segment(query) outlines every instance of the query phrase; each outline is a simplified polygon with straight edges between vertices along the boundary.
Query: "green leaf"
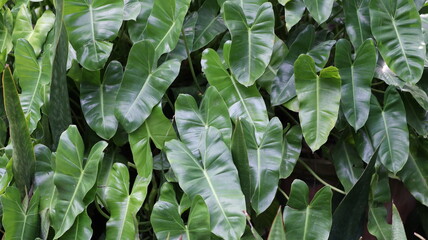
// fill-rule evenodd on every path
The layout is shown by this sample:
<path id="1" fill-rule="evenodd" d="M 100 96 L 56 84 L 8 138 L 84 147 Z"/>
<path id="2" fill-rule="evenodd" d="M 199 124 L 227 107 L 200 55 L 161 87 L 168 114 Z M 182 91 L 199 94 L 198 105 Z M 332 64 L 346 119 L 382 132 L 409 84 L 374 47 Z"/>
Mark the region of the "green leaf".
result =
<path id="1" fill-rule="evenodd" d="M 221 132 L 223 140 L 227 146 L 230 146 L 232 131 L 232 124 L 230 120 L 228 109 L 224 101 L 215 87 L 209 87 L 205 93 L 199 109 L 198 108 L 195 99 L 189 95 L 180 94 L 175 103 L 175 110 L 176 108 L 175 116 L 178 132 L 179 132 L 181 141 L 191 150 L 193 155 L 200 158 L 199 148 L 201 137 L 208 127 L 212 126 L 216 128 Z"/>
<path id="2" fill-rule="evenodd" d="M 58 193 L 56 201 L 55 210 L 52 216 L 52 224 L 55 231 L 55 238 L 61 237 L 66 231 L 70 229 L 75 221 L 77 216 L 83 212 L 85 208 L 84 198 L 94 185 L 96 181 L 97 177 L 99 163 L 103 156 L 103 150 L 108 146 L 106 142 L 101 141 L 93 146 L 86 161 L 84 161 L 84 146 L 83 141 L 76 126 L 71 125 L 61 136 L 56 154 L 56 158 L 54 178 L 54 183 Z"/>
<path id="3" fill-rule="evenodd" d="M 318 24 L 322 24 L 323 23 L 328 19 L 331 14 L 333 6 L 334 0 L 303 0 L 309 12 Z"/>
<path id="4" fill-rule="evenodd" d="M 306 8 L 305 4 L 304 4 L 303 0 L 291 0 L 286 3 L 284 7 L 285 13 L 284 13 L 286 25 L 287 30 L 289 30 L 296 24 L 300 21 Z"/>
<path id="5" fill-rule="evenodd" d="M 37 125 L 41 118 L 40 110 L 44 103 L 43 88 L 47 87 L 50 83 L 51 77 L 51 65 L 49 52 L 43 54 L 42 58 L 38 61 L 33 49 L 29 42 L 24 39 L 19 39 L 16 44 L 15 49 L 15 74 L 18 76 L 21 89 L 20 99 L 22 107 L 28 126 L 30 133 L 31 133 L 36 129 Z"/>
<path id="6" fill-rule="evenodd" d="M 117 94 L 123 75 L 122 65 L 116 61 L 111 61 L 107 67 L 104 74 L 104 78 L 102 84 L 100 81 L 99 73 L 95 76 L 86 70 L 83 70 L 83 77 L 80 89 L 80 98 L 83 114 L 89 126 L 101 137 L 105 139 L 109 139 L 113 137 L 117 130 L 118 122 L 114 114 L 114 105 Z"/>
<path id="7" fill-rule="evenodd" d="M 402 79 L 407 82 L 414 83 L 418 82 L 422 75 L 424 65 L 425 53 L 425 45 L 422 31 L 421 20 L 414 4 L 406 0 L 372 0 L 370 4 L 371 28 L 373 35 L 376 39 L 379 51 L 389 68 L 394 72 Z"/>
<path id="8" fill-rule="evenodd" d="M 407 123 L 420 135 L 426 137 L 428 137 L 428 111 L 422 108 L 412 96 L 408 93 L 404 93 L 401 95 L 406 111 L 406 115 Z"/>
<path id="9" fill-rule="evenodd" d="M 198 11 L 198 19 L 195 28 L 195 36 L 193 44 L 193 51 L 198 50 L 205 46 L 209 43 L 217 36 L 226 30 L 228 30 L 224 24 L 221 14 L 218 14 L 220 7 L 216 1 L 205 1 L 201 7 Z"/>
<path id="10" fill-rule="evenodd" d="M 25 4 L 20 6 L 19 11 L 14 22 L 14 26 L 12 36 L 13 43 L 15 44 L 18 39 L 23 38 L 27 39 L 27 37 L 31 34 L 33 30 L 31 18 L 31 14 L 27 6 Z"/>
<path id="11" fill-rule="evenodd" d="M 73 226 L 60 238 L 65 240 L 82 239 L 91 239 L 93 232 L 92 228 L 91 227 L 92 222 L 90 216 L 89 218 L 88 214 L 86 210 L 80 214 L 76 219 L 76 220 L 73 225 Z"/>
<path id="12" fill-rule="evenodd" d="M 133 185 L 131 194 L 129 191 L 130 182 L 128 169 L 123 163 L 114 163 L 113 169 L 110 173 L 107 184 L 106 197 L 106 201 L 107 207 L 110 213 L 110 218 L 107 223 L 106 239 L 135 239 L 138 235 L 138 222 L 136 218 L 136 214 L 141 207 L 145 199 L 148 185 L 150 181 L 143 177 L 137 176 Z"/>
<path id="13" fill-rule="evenodd" d="M 370 19 L 369 6 L 370 0 L 350 0 L 343 2 L 343 8 L 345 17 L 345 21 L 346 31 L 348 35 L 350 40 L 355 48 L 360 47 L 366 39 L 371 37 L 371 32 L 369 22 L 370 24 Z"/>
<path id="14" fill-rule="evenodd" d="M 31 189 L 31 185 L 34 177 L 35 165 L 35 157 L 29 131 L 26 123 L 24 114 L 22 110 L 17 91 L 9 66 L 6 66 L 6 68 L 3 72 L 3 91 L 4 105 L 9 124 L 9 129 L 10 137 L 13 147 L 13 173 L 16 186 L 21 190 L 21 194 L 25 194 Z"/>
<path id="15" fill-rule="evenodd" d="M 249 164 L 251 204 L 256 213 L 259 214 L 265 211 L 271 204 L 276 195 L 279 178 L 279 171 L 282 160 L 282 125 L 278 118 L 274 117 L 268 124 L 260 143 L 257 143 L 254 128 L 242 119 L 241 122 L 243 125 L 247 154 L 248 158 L 247 160 Z"/>
<path id="16" fill-rule="evenodd" d="M 386 206 L 380 205 L 382 206 L 374 206 L 372 203 L 369 208 L 368 215 L 368 221 L 367 228 L 368 226 L 368 231 L 373 235 L 379 240 L 385 240 L 392 239 L 392 231 L 391 226 L 387 221 L 387 211 L 385 207 Z"/>
<path id="17" fill-rule="evenodd" d="M 302 131 L 299 125 L 294 125 L 284 136 L 284 141 L 282 151 L 282 161 L 280 169 L 280 178 L 284 179 L 289 177 L 293 171 L 293 170 L 300 155 L 301 150 L 302 146 Z"/>
<path id="18" fill-rule="evenodd" d="M 230 67 L 238 82 L 246 86 L 251 86 L 264 72 L 269 63 L 272 54 L 274 39 L 274 27 L 275 23 L 272 5 L 269 3 L 265 3 L 261 5 L 252 24 L 248 23 L 243 10 L 238 4 L 228 1 L 223 5 L 224 13 L 223 17 L 232 37 L 232 42 L 230 56 Z"/>
<path id="19" fill-rule="evenodd" d="M 318 150 L 327 140 L 331 130 L 335 125 L 338 115 L 340 100 L 340 89 L 341 81 L 338 69 L 332 66 L 321 70 L 320 75 L 317 75 L 314 61 L 309 55 L 302 55 L 295 61 L 296 90 L 299 103 L 299 117 L 302 129 L 303 135 L 310 148 L 314 151 Z"/>
<path id="20" fill-rule="evenodd" d="M 259 143 L 261 139 L 264 131 L 268 122 L 266 106 L 263 99 L 257 89 L 255 85 L 249 87 L 245 87 L 237 82 L 235 78 L 226 70 L 217 53 L 213 49 L 208 49 L 203 52 L 201 61 L 202 69 L 205 74 L 210 85 L 216 87 L 223 99 L 224 99 L 229 110 L 229 114 L 232 120 L 235 121 L 239 118 L 244 119 L 256 128 L 256 138 Z"/>
<path id="21" fill-rule="evenodd" d="M 198 18 L 198 14 L 194 12 L 185 18 L 180 36 L 176 46 L 171 52 L 167 53 L 165 60 L 166 59 L 177 59 L 181 61 L 182 61 L 187 58 L 188 58 L 188 56 L 187 52 L 191 53 L 193 48 L 193 43 L 195 35 L 195 26 Z"/>
<path id="22" fill-rule="evenodd" d="M 269 233 L 268 240 L 285 240 L 286 238 L 284 226 L 282 213 L 281 208 L 279 208 L 273 222 Z"/>
<path id="23" fill-rule="evenodd" d="M 330 229 L 332 224 L 331 203 L 333 194 L 329 187 L 323 187 L 316 193 L 311 202 L 309 202 L 309 189 L 305 182 L 297 179 L 292 182 L 290 198 L 284 210 L 284 220 L 286 232 L 286 238 L 289 239 L 318 240 L 327 240 L 329 235 Z"/>
<path id="24" fill-rule="evenodd" d="M 157 60 L 154 47 L 149 41 L 142 41 L 133 45 L 130 52 L 122 83 L 117 96 L 115 114 L 120 123 L 128 133 L 135 131 L 147 118 L 150 114 L 153 107 L 157 105 L 160 101 L 168 88 L 177 76 L 180 68 L 180 62 L 177 60 L 170 60 L 163 63 L 158 67 L 156 67 Z"/>
<path id="25" fill-rule="evenodd" d="M 346 39 L 342 39 L 337 42 L 336 47 L 335 64 L 339 70 L 342 81 L 341 96 L 341 107 L 348 122 L 356 131 L 364 125 L 368 118 L 370 106 L 371 90 L 371 84 L 376 64 L 376 49 L 372 40 L 366 40 L 356 51 L 355 59 L 353 59 L 351 52 L 352 51 L 351 44 Z"/>
<path id="26" fill-rule="evenodd" d="M 5 155 L 4 155 L 0 157 L 0 194 L 3 194 L 9 185 L 13 178 L 12 167 L 12 161 L 8 159 Z"/>
<path id="27" fill-rule="evenodd" d="M 133 20 L 135 21 L 140 13 L 142 9 L 142 3 L 140 3 L 144 1 L 138 0 L 124 0 L 124 13 L 123 19 L 124 21 Z"/>
<path id="28" fill-rule="evenodd" d="M 169 183 L 162 184 L 160 199 L 155 205 L 151 217 L 151 223 L 158 239 L 184 239 L 188 240 L 195 239 L 210 239 L 210 217 L 207 206 L 200 196 L 196 196 L 193 201 L 188 219 L 188 223 L 186 226 L 180 216 L 182 214 L 180 210 L 182 204 L 179 205 L 176 199 L 176 195 L 174 191 L 173 186 Z"/>
<path id="29" fill-rule="evenodd" d="M 332 153 L 332 160 L 336 170 L 336 173 L 340 181 L 346 192 L 349 192 L 357 181 L 363 172 L 363 168 L 362 161 L 359 157 L 357 152 L 353 146 L 344 140 L 342 140 L 336 144 Z"/>
<path id="30" fill-rule="evenodd" d="M 267 0 L 244 0 L 246 1 L 240 0 L 217 0 L 219 6 L 223 6 L 223 12 L 224 10 L 224 3 L 228 1 L 236 4 L 241 7 L 241 8 L 245 14 L 245 16 L 247 20 L 250 24 L 254 22 L 257 14 L 260 7 L 263 3 L 267 2 Z"/>
<path id="31" fill-rule="evenodd" d="M 402 169 L 408 159 L 409 153 L 409 134 L 406 121 L 404 106 L 400 96 L 394 87 L 390 86 L 387 90 L 384 97 L 384 105 L 383 110 L 374 96 L 372 98 L 369 117 L 367 123 L 367 127 L 375 147 L 380 145 L 379 150 L 379 157 L 382 164 L 391 172 L 396 173 Z"/>
<path id="32" fill-rule="evenodd" d="M 404 183 L 406 187 L 415 198 L 420 202 L 426 206 L 428 206 L 428 166 L 427 161 L 428 155 L 428 151 L 425 147 L 428 141 L 424 139 L 417 140 L 411 137 L 410 146 L 409 157 L 406 163 L 401 170 L 397 174 Z"/>
<path id="33" fill-rule="evenodd" d="M 138 40 L 147 40 L 153 44 L 156 58 L 160 56 L 164 53 L 171 52 L 176 46 L 180 36 L 185 16 L 188 10 L 190 4 L 190 0 L 164 0 L 162 1 L 155 1 L 151 12 L 147 22 L 147 26 L 140 36 Z"/>
<path id="34" fill-rule="evenodd" d="M 228 148 L 221 139 L 220 131 L 210 126 L 207 131 L 203 134 L 199 148 L 201 153 L 202 159 L 196 158 L 184 144 L 176 140 L 172 140 L 166 143 L 166 151 L 168 159 L 181 187 L 188 196 L 192 199 L 199 194 L 204 199 L 210 212 L 211 231 L 220 237 L 228 239 L 239 239 L 245 231 L 245 217 L 243 211 L 246 211 L 244 196 L 242 193 L 239 183 L 238 173 L 232 161 L 232 156 Z"/>
<path id="35" fill-rule="evenodd" d="M 81 65 L 88 70 L 93 71 L 103 68 L 111 52 L 113 44 L 109 42 L 116 37 L 121 26 L 123 18 L 123 12 L 124 4 L 123 0 L 94 0 L 90 1 L 70 0 L 64 0 L 64 22 L 68 32 L 70 42 L 76 51 L 78 60 Z"/>
<path id="36" fill-rule="evenodd" d="M 392 207 L 392 240 L 405 240 L 407 239 L 406 234 L 406 232 L 404 228 L 403 223 L 401 219 L 400 214 L 397 209 L 395 204 L 393 202 Z"/>
<path id="37" fill-rule="evenodd" d="M 38 56 L 40 53 L 49 33 L 53 26 L 55 21 L 55 15 L 50 10 L 46 10 L 40 18 L 38 19 L 33 31 L 31 33 L 27 38 L 28 42 L 30 43 L 34 50 L 36 56 Z"/>
<path id="38" fill-rule="evenodd" d="M 5 12 L 2 13 L 2 17 L 0 17 L 0 51 L 2 52 L 6 50 L 6 53 L 8 53 L 12 50 L 13 46 L 12 39 L 12 31 L 13 31 L 9 26 L 10 23 L 13 22 L 13 18 L 9 8 L 6 8 Z"/>
<path id="39" fill-rule="evenodd" d="M 33 195 L 30 200 L 27 194 L 21 203 L 21 196 L 20 192 L 17 188 L 13 187 L 9 187 L 6 191 L 1 197 L 1 201 L 3 209 L 2 223 L 5 231 L 3 238 L 7 240 L 12 239 L 18 239 L 23 240 L 30 239 L 34 239 L 38 236 L 39 224 L 38 207 L 40 199 L 37 190 Z"/>
<path id="40" fill-rule="evenodd" d="M 135 21 L 129 21 L 127 25 L 128 27 L 128 31 L 131 41 L 135 43 L 143 39 L 142 30 L 144 30 L 145 29 L 147 25 L 147 21 L 150 15 L 152 8 L 153 8 L 154 0 L 145 0 L 141 2 L 140 1 L 141 6 L 141 10 L 138 15 Z"/>

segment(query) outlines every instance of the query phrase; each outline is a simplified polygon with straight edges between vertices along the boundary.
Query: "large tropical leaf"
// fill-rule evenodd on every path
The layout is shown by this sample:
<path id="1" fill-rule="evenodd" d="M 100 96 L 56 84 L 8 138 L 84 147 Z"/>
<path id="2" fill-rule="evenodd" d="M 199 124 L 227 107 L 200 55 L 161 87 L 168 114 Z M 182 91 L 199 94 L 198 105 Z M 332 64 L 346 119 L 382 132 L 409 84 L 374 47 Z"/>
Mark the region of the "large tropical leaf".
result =
<path id="1" fill-rule="evenodd" d="M 341 98 L 341 107 L 348 122 L 356 131 L 362 127 L 367 120 L 369 114 L 371 93 L 371 84 L 376 64 L 376 49 L 372 40 L 366 40 L 356 51 L 355 59 L 353 59 L 351 52 L 352 48 L 348 40 L 342 39 L 337 42 L 336 47 L 335 64 L 339 70 L 342 81 Z"/>
<path id="2" fill-rule="evenodd" d="M 209 43 L 218 35 L 223 32 L 227 29 L 224 24 L 222 16 L 218 14 L 220 7 L 216 1 L 205 1 L 204 3 L 198 11 L 198 19 L 195 28 L 195 36 L 193 44 L 193 50 L 195 51 L 205 46 Z"/>
<path id="3" fill-rule="evenodd" d="M 91 227 L 92 221 L 88 214 L 86 210 L 80 214 L 76 219 L 76 220 L 73 225 L 73 226 L 60 238 L 65 240 L 86 239 L 91 239 L 93 232 L 92 228 Z"/>
<path id="4" fill-rule="evenodd" d="M 367 121 L 367 127 L 374 146 L 379 146 L 379 158 L 383 165 L 391 172 L 396 173 L 402 169 L 408 159 L 409 153 L 409 135 L 404 106 L 400 96 L 394 87 L 390 86 L 387 90 L 384 97 L 384 105 L 383 110 L 374 96 L 372 98 L 369 117 Z"/>
<path id="5" fill-rule="evenodd" d="M 37 190 L 30 200 L 27 194 L 23 199 L 22 201 L 20 191 L 15 187 L 9 187 L 1 198 L 2 207 L 3 211 L 2 222 L 5 232 L 4 239 L 9 240 L 9 239 L 18 240 L 35 239 L 38 235 L 39 226 L 40 222 L 38 214 L 38 208 L 40 199 Z"/>
<path id="6" fill-rule="evenodd" d="M 121 26 L 123 18 L 123 12 L 124 4 L 123 0 L 94 0 L 90 1 L 72 0 L 64 0 L 64 22 L 69 34 L 69 40 L 76 52 L 79 63 L 85 68 L 92 71 L 103 68 L 111 52 L 113 44 L 109 42 L 116 37 Z"/>
<path id="7" fill-rule="evenodd" d="M 100 82 L 99 72 L 96 74 L 83 70 L 83 77 L 80 89 L 80 99 L 83 113 L 88 124 L 99 136 L 105 139 L 109 139 L 115 135 L 118 126 L 118 122 L 114 114 L 114 105 L 116 97 L 123 75 L 122 65 L 116 61 L 111 61 L 104 72 L 103 82 Z"/>
<path id="8" fill-rule="evenodd" d="M 157 68 L 157 60 L 155 52 L 155 47 L 149 41 L 142 41 L 133 45 L 130 53 L 122 82 L 117 96 L 115 114 L 121 124 L 128 133 L 135 131 L 146 119 L 150 115 L 152 108 L 158 104 L 168 88 L 177 76 L 180 68 L 180 62 L 177 60 L 170 60 L 163 63 Z"/>
<path id="9" fill-rule="evenodd" d="M 204 200 L 208 207 L 210 214 L 211 231 L 222 238 L 231 239 L 239 239 L 244 232 L 245 226 L 245 217 L 244 212 L 246 209 L 244 197 L 240 187 L 238 173 L 233 163 L 230 151 L 221 139 L 220 131 L 210 126 L 207 131 L 203 134 L 199 148 L 202 158 L 198 160 L 191 152 L 181 141 L 173 140 L 166 143 L 166 151 L 168 159 L 181 187 L 188 196 L 192 199 L 199 194 Z"/>
<path id="10" fill-rule="evenodd" d="M 128 169 L 123 163 L 115 163 L 111 172 L 110 173 L 107 184 L 106 197 L 106 201 L 107 207 L 110 213 L 110 218 L 107 223 L 106 239 L 136 239 L 138 235 L 138 224 L 136 218 L 136 214 L 143 204 L 146 194 L 149 181 L 141 176 L 137 176 L 133 185 L 131 193 L 129 190 L 130 182 Z"/>
<path id="11" fill-rule="evenodd" d="M 8 67 L 3 71 L 2 84 L 3 88 L 4 106 L 9 123 L 10 138 L 13 145 L 13 172 L 15 183 L 21 192 L 21 194 L 25 194 L 30 190 L 34 175 L 35 167 L 35 157 L 29 131 L 26 123 L 24 114 L 21 109 L 22 109 L 16 87 L 9 67 Z"/>
<path id="12" fill-rule="evenodd" d="M 232 43 L 230 53 L 230 67 L 238 82 L 246 86 L 251 86 L 264 72 L 269 63 L 272 54 L 274 39 L 274 26 L 275 24 L 272 6 L 270 3 L 265 3 L 261 5 L 252 24 L 248 23 L 243 10 L 238 4 L 231 2 L 226 2 L 223 6 L 224 13 L 223 16 L 226 24 L 232 36 Z"/>
<path id="13" fill-rule="evenodd" d="M 346 192 L 350 191 L 361 175 L 363 171 L 362 161 L 358 155 L 358 154 L 354 147 L 343 139 L 343 141 L 337 143 L 332 153 L 332 160 L 334 164 L 336 171 L 338 177 L 340 181 Z"/>
<path id="14" fill-rule="evenodd" d="M 208 49 L 203 52 L 201 63 L 203 72 L 204 72 L 210 85 L 216 87 L 229 109 L 229 114 L 233 121 L 235 121 L 239 118 L 243 118 L 256 128 L 256 138 L 258 142 L 261 140 L 263 133 L 268 121 L 266 106 L 260 94 L 255 86 L 245 87 L 236 81 L 236 79 L 231 75 L 229 73 L 221 61 L 217 53 L 213 49 Z"/>
<path id="15" fill-rule="evenodd" d="M 19 7 L 19 11 L 14 21 L 14 26 L 12 35 L 13 43 L 15 44 L 17 40 L 21 38 L 25 38 L 25 39 L 30 35 L 33 30 L 31 18 L 31 14 L 28 7 L 24 5 L 23 5 Z"/>
<path id="16" fill-rule="evenodd" d="M 332 11 L 334 0 L 303 0 L 312 17 L 313 17 L 318 24 L 321 24 L 325 22 L 329 17 Z"/>
<path id="17" fill-rule="evenodd" d="M 331 203 L 333 193 L 329 187 L 324 187 L 316 193 L 311 202 L 309 202 L 309 189 L 305 182 L 298 180 L 294 180 L 291 187 L 290 198 L 284 210 L 284 220 L 286 232 L 286 239 L 318 240 L 327 240 L 329 235 L 330 229 L 332 224 Z"/>
<path id="18" fill-rule="evenodd" d="M 279 208 L 272 224 L 269 234 L 268 240 L 285 240 L 286 238 L 284 226 L 282 213 L 281 208 Z"/>
<path id="19" fill-rule="evenodd" d="M 204 131 L 210 126 L 217 128 L 222 134 L 222 138 L 226 145 L 230 146 L 232 131 L 232 124 L 230 120 L 228 109 L 224 101 L 218 92 L 215 87 L 210 87 L 205 93 L 199 109 L 198 108 L 196 102 L 192 96 L 188 95 L 180 95 L 177 99 L 175 105 L 176 112 L 175 115 L 178 132 L 179 132 L 181 141 L 191 150 L 194 156 L 199 157 L 199 145 Z"/>
<path id="20" fill-rule="evenodd" d="M 42 16 L 38 19 L 33 31 L 31 32 L 27 38 L 28 42 L 30 43 L 34 50 L 36 56 L 38 56 L 40 53 L 47 38 L 49 32 L 52 28 L 54 24 L 55 20 L 55 15 L 49 10 L 48 10 L 44 12 Z"/>
<path id="21" fill-rule="evenodd" d="M 300 21 L 303 14 L 306 8 L 305 4 L 304 4 L 303 0 L 290 0 L 285 4 L 284 8 L 284 12 L 286 24 L 286 28 L 289 30 Z"/>
<path id="22" fill-rule="evenodd" d="M 369 6 L 370 0 L 352 0 L 343 2 L 343 7 L 345 18 L 345 24 L 347 33 L 349 36 L 350 40 L 355 48 L 358 48 L 365 40 L 371 36 L 370 23 Z"/>
<path id="23" fill-rule="evenodd" d="M 210 239 L 210 217 L 208 209 L 203 199 L 199 196 L 195 197 L 190 208 L 190 213 L 188 217 L 188 224 L 185 224 L 180 215 L 182 214 L 181 209 L 184 206 L 178 204 L 173 186 L 169 183 L 165 183 L 162 187 L 159 201 L 155 205 L 151 217 L 151 223 L 158 239 L 182 239 L 186 240 L 199 239 Z"/>
<path id="24" fill-rule="evenodd" d="M 135 21 L 129 21 L 127 25 L 128 29 L 128 31 L 131 41 L 136 43 L 137 42 L 143 39 L 142 31 L 146 28 L 147 24 L 147 20 L 149 17 L 155 0 L 145 0 L 140 2 L 141 6 L 141 10 L 138 15 Z"/>
<path id="25" fill-rule="evenodd" d="M 41 116 L 40 110 L 44 103 L 44 98 L 43 89 L 50 83 L 51 77 L 51 65 L 49 52 L 43 54 L 42 59 L 38 60 L 30 43 L 24 39 L 19 39 L 15 47 L 15 72 L 19 79 L 21 90 L 20 98 L 23 111 L 27 120 L 30 133 L 32 133 L 36 128 Z"/>
<path id="26" fill-rule="evenodd" d="M 341 81 L 338 69 L 334 67 L 329 67 L 321 70 L 320 75 L 317 75 L 314 61 L 309 55 L 302 55 L 295 61 L 296 90 L 299 103 L 299 117 L 303 135 L 310 148 L 314 151 L 318 150 L 327 140 L 331 130 L 335 125 L 338 115 L 340 100 L 340 89 Z"/>
<path id="27" fill-rule="evenodd" d="M 406 116 L 408 124 L 420 135 L 426 137 L 428 137 L 428 111 L 422 108 L 412 96 L 408 93 L 404 93 L 401 95 L 406 111 Z"/>
<path id="28" fill-rule="evenodd" d="M 55 207 L 55 211 L 52 215 L 52 224 L 55 231 L 55 238 L 61 237 L 65 232 L 71 228 L 76 219 L 76 217 L 84 211 L 86 205 L 83 200 L 87 194 L 95 184 L 97 176 L 99 163 L 103 156 L 103 151 L 106 147 L 107 143 L 102 141 L 93 146 L 86 161 L 84 161 L 84 146 L 83 141 L 76 126 L 71 125 L 61 136 L 56 155 L 54 182 L 58 193 Z"/>
<path id="29" fill-rule="evenodd" d="M 424 64 L 425 54 L 425 44 L 419 14 L 413 2 L 406 0 L 374 0 L 370 2 L 370 16 L 371 28 L 373 35 L 377 41 L 378 49 L 389 68 L 401 78 L 407 82 L 414 83 L 418 82 L 422 75 Z"/>
<path id="30" fill-rule="evenodd" d="M 294 125 L 284 136 L 282 155 L 282 161 L 280 171 L 280 178 L 284 179 L 290 176 L 293 171 L 301 152 L 302 144 L 302 131 L 299 125 Z"/>

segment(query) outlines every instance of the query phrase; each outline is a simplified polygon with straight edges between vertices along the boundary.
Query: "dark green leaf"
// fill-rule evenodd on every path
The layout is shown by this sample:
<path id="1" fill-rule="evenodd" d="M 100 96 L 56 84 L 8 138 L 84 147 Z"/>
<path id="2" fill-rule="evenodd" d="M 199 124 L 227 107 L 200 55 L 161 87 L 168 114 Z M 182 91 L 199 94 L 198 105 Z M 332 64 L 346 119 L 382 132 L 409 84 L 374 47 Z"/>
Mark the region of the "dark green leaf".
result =
<path id="1" fill-rule="evenodd" d="M 282 154 L 282 161 L 280 171 L 280 178 L 284 179 L 289 177 L 293 171 L 300 154 L 302 146 L 302 131 L 299 125 L 294 125 L 284 136 L 284 140 Z"/>
<path id="2" fill-rule="evenodd" d="M 282 213 L 281 208 L 279 208 L 277 214 L 274 219 L 274 220 L 270 229 L 268 240 L 285 240 L 286 238 L 284 226 Z"/>
<path id="3" fill-rule="evenodd" d="M 344 10 L 346 30 L 352 43 L 355 48 L 358 48 L 365 40 L 371 36 L 371 32 L 369 22 L 370 24 L 369 6 L 370 0 L 351 0 L 343 2 L 343 10 Z"/>
<path id="4" fill-rule="evenodd" d="M 303 0 L 312 17 L 313 17 L 318 24 L 321 24 L 325 22 L 329 17 L 332 11 L 334 0 Z"/>
<path id="5" fill-rule="evenodd" d="M 193 44 L 193 50 L 195 51 L 205 46 L 209 43 L 217 36 L 223 32 L 227 29 L 220 14 L 218 14 L 220 7 L 216 1 L 205 1 L 201 7 L 198 11 L 198 18 L 195 29 L 195 38 Z"/>

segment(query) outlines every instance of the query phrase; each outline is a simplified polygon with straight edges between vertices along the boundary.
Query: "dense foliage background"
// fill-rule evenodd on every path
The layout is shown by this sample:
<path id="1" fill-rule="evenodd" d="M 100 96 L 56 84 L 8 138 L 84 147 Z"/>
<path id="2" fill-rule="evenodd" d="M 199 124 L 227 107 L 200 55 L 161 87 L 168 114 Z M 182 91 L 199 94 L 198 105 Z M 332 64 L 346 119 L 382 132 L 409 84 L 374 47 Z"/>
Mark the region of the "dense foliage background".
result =
<path id="1" fill-rule="evenodd" d="M 2 76 L 0 111 L 0 161 L 1 229 L 4 239 L 290 239 L 320 240 L 326 239 L 425 239 L 428 228 L 428 76 L 424 71 L 428 63 L 425 44 L 428 40 L 428 8 L 423 0 L 82 0 L 0 0 L 0 57 Z"/>

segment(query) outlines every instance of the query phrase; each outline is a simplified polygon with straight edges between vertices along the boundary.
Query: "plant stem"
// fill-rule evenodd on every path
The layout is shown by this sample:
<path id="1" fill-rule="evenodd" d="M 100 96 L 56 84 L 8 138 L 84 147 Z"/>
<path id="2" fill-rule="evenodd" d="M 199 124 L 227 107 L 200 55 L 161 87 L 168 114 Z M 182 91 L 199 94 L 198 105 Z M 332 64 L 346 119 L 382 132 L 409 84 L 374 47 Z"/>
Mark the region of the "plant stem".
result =
<path id="1" fill-rule="evenodd" d="M 197 88 L 200 93 L 202 94 L 203 91 L 202 90 L 198 83 L 196 75 L 194 69 L 193 64 L 191 59 L 190 50 L 189 50 L 184 29 L 182 29 L 182 31 L 183 39 L 186 51 L 188 58 L 189 65 L 192 77 Z"/>
<path id="2" fill-rule="evenodd" d="M 130 162 L 126 163 L 128 164 L 128 166 L 133 168 L 137 170 L 137 168 L 135 164 Z"/>
<path id="3" fill-rule="evenodd" d="M 100 207 L 97 201 L 96 200 L 94 201 L 95 203 L 96 208 L 98 211 L 104 218 L 109 219 L 111 218 L 100 208 Z M 99 199 L 98 196 L 97 198 Z"/>
<path id="4" fill-rule="evenodd" d="M 289 200 L 289 196 L 279 187 L 278 186 L 278 191 L 288 200 Z"/>
<path id="5" fill-rule="evenodd" d="M 289 113 L 287 109 L 281 105 L 279 107 L 281 110 L 282 111 L 287 115 L 294 124 L 299 124 L 299 122 Z"/>
<path id="6" fill-rule="evenodd" d="M 374 92 L 381 93 L 386 93 L 384 91 L 372 88 L 370 89 Z"/>
<path id="7" fill-rule="evenodd" d="M 304 166 L 309 172 L 309 173 L 315 177 L 318 181 L 326 186 L 328 186 L 333 190 L 344 195 L 346 195 L 346 193 L 342 190 L 335 187 L 325 181 L 316 174 L 303 160 L 299 159 L 298 158 L 298 162 Z"/>

